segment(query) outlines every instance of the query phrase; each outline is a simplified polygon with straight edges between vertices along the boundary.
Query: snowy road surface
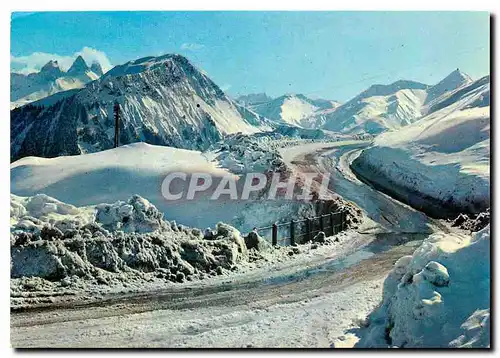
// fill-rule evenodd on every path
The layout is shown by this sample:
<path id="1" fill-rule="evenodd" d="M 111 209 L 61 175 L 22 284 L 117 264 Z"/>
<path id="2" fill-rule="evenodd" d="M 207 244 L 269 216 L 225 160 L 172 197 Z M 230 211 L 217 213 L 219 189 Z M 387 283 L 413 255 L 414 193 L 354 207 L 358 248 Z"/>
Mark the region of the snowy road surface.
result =
<path id="1" fill-rule="evenodd" d="M 11 319 L 11 342 L 14 347 L 248 347 L 326 347 L 346 330 L 355 327 L 358 320 L 364 318 L 380 301 L 384 277 L 399 257 L 411 253 L 420 242 L 408 236 L 409 241 L 402 245 L 389 245 L 376 241 L 352 255 L 336 260 L 324 261 L 290 274 L 285 273 L 263 280 L 250 275 L 230 285 L 218 284 L 183 287 L 167 292 L 151 292 L 140 295 L 120 296 L 101 304 L 52 310 L 30 311 L 14 314 Z"/>
<path id="2" fill-rule="evenodd" d="M 363 143 L 345 142 L 336 144 L 315 144 L 283 149 L 284 158 L 295 166 L 297 170 L 314 168 L 332 173 L 332 188 L 347 199 L 359 205 L 372 220 L 362 228 L 368 244 L 346 256 L 326 256 L 322 259 L 299 262 L 292 272 L 270 272 L 265 277 L 249 272 L 226 283 L 201 283 L 188 286 L 178 285 L 176 289 L 113 297 L 102 303 L 45 310 L 14 313 L 11 317 L 11 342 L 14 347 L 273 347 L 329 347 L 333 340 L 357 324 L 380 302 L 383 279 L 398 258 L 412 253 L 421 240 L 440 224 L 358 181 L 348 169 L 350 157 Z"/>

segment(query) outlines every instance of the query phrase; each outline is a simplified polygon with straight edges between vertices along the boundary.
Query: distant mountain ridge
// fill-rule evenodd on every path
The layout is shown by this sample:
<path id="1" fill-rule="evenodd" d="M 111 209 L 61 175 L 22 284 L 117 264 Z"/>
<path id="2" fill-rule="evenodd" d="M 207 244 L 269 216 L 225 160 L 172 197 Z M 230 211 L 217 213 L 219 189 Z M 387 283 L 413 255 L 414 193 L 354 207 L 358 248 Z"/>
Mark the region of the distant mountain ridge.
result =
<path id="1" fill-rule="evenodd" d="M 196 68 L 183 56 L 170 54 L 162 56 L 142 58 L 119 65 L 99 76 L 103 68 L 96 62 L 89 67 L 80 56 L 66 73 L 61 70 L 56 61 L 50 61 L 37 73 L 26 76 L 12 73 L 11 94 L 33 103 L 11 111 L 11 160 L 30 155 L 46 157 L 96 152 L 112 147 L 114 134 L 113 111 L 114 103 L 119 103 L 122 113 L 120 145 L 137 142 L 191 149 L 203 150 L 222 139 L 225 135 L 240 132 L 247 134 L 270 130 L 283 126 L 336 132 L 344 134 L 376 134 L 404 127 L 443 107 L 460 95 L 460 88 L 472 82 L 471 78 L 457 69 L 433 86 L 414 81 L 402 80 L 386 85 L 374 84 L 344 104 L 331 100 L 309 98 L 302 94 L 286 94 L 273 99 L 264 93 L 241 96 L 236 100 L 231 99 L 205 74 Z M 34 84 L 41 88 L 21 98 L 23 89 Z M 43 99 L 35 100 L 38 95 Z"/>
<path id="2" fill-rule="evenodd" d="M 412 123 L 428 113 L 437 101 L 443 96 L 459 87 L 472 82 L 471 77 L 457 69 L 436 84 L 431 85 L 409 80 L 399 80 L 390 84 L 376 84 L 371 86 L 352 99 L 343 104 L 336 101 L 320 99 L 312 99 L 300 94 L 288 94 L 272 99 L 264 94 L 253 94 L 237 97 L 240 101 L 256 112 L 280 125 L 285 124 L 304 128 L 323 129 L 348 134 L 359 134 L 363 133 L 376 134 L 400 128 Z"/>
<path id="3" fill-rule="evenodd" d="M 100 77 L 103 73 L 101 65 L 95 61 L 90 68 L 80 55 L 75 60 L 70 68 L 67 72 L 61 70 L 57 61 L 51 60 L 41 68 L 39 72 L 26 75 L 15 73 L 11 73 L 11 109 L 36 101 L 59 92 L 77 88 L 81 88 L 86 84 Z"/>
<path id="4" fill-rule="evenodd" d="M 332 112 L 321 115 L 317 122 L 323 122 L 322 128 L 333 131 L 344 133 L 365 133 L 376 134 L 386 131 L 400 128 L 409 125 L 429 113 L 432 104 L 448 93 L 462 86 L 472 82 L 471 78 L 457 69 L 435 85 L 432 86 L 413 81 L 402 80 L 386 85 L 373 85 Z"/>
<path id="5" fill-rule="evenodd" d="M 338 107 L 340 102 L 322 99 L 311 99 L 302 94 L 286 94 L 266 102 L 258 103 L 248 106 L 253 110 L 260 115 L 265 117 L 279 124 L 284 124 L 307 128 L 312 128 L 316 125 L 307 120 L 316 114 L 332 110 Z"/>
<path id="6" fill-rule="evenodd" d="M 236 101 L 242 104 L 242 105 L 249 106 L 264 103 L 273 100 L 273 98 L 269 96 L 265 93 L 255 93 L 257 94 L 252 94 L 242 95 L 236 98 Z"/>

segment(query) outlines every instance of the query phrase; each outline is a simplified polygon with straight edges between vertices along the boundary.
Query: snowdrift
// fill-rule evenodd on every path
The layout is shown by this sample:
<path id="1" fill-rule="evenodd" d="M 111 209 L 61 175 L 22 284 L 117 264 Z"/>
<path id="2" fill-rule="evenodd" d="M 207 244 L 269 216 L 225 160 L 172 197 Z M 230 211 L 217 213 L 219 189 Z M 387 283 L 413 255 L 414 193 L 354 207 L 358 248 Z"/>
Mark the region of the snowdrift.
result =
<path id="1" fill-rule="evenodd" d="M 192 173 L 199 172 L 212 174 L 215 182 L 221 178 L 247 172 L 270 170 L 284 170 L 284 165 L 276 151 L 269 151 L 241 136 L 235 136 L 217 150 L 204 153 L 195 151 L 138 143 L 96 153 L 47 159 L 34 157 L 27 157 L 11 164 L 11 193 L 21 196 L 32 196 L 38 194 L 45 194 L 72 205 L 79 206 L 95 205 L 105 202 L 112 203 L 136 194 L 146 198 L 171 220 L 193 227 L 212 227 L 219 221 L 227 222 L 243 231 L 249 231 L 256 226 L 265 226 L 281 220 L 289 221 L 292 216 L 314 216 L 314 208 L 310 203 L 298 201 L 282 200 L 231 200 L 226 196 L 221 196 L 221 200 L 210 200 L 211 191 L 207 191 L 196 197 L 196 201 L 182 199 L 168 202 L 162 195 L 161 184 L 167 173 L 176 172 Z M 183 187 L 175 188 L 185 192 L 190 180 L 186 180 Z"/>
<path id="2" fill-rule="evenodd" d="M 163 214 L 147 200 L 135 194 L 127 200 L 82 207 L 76 207 L 42 194 L 30 197 L 11 196 L 11 225 L 10 229 L 11 273 L 11 308 L 18 309 L 50 305 L 77 300 L 92 301 L 107 293 L 130 292 L 164 288 L 174 283 L 231 275 L 235 271 L 242 272 L 257 268 L 262 268 L 269 263 L 284 262 L 302 254 L 306 255 L 322 246 L 339 245 L 339 236 L 346 238 L 345 234 L 327 239 L 322 231 L 310 242 L 293 247 L 273 247 L 255 231 L 244 236 L 234 227 L 220 222 L 209 232 L 187 227 L 164 219 Z"/>
<path id="3" fill-rule="evenodd" d="M 456 217 L 460 212 L 477 213 L 483 211 L 490 206 L 490 177 L 489 173 L 490 139 L 489 76 L 466 85 L 443 97 L 440 102 L 433 105 L 437 110 L 414 123 L 397 131 L 385 133 L 376 138 L 374 146 L 363 151 L 352 165 L 353 170 L 363 178 L 411 205 L 436 217 Z"/>
<path id="4" fill-rule="evenodd" d="M 383 303 L 368 318 L 369 326 L 358 333 L 361 338 L 355 347 L 371 348 L 378 347 L 424 348 L 477 348 L 490 346 L 490 225 L 472 236 L 440 233 L 434 234 L 427 238 L 412 256 L 404 256 L 397 261 L 394 268 L 384 282 Z"/>
<path id="5" fill-rule="evenodd" d="M 199 229 L 192 229 L 163 219 L 163 214 L 147 200 L 137 195 L 132 196 L 126 201 L 79 208 L 59 201 L 42 194 L 32 197 L 11 196 L 11 278 L 36 277 L 51 280 L 75 280 L 79 279 L 103 281 L 127 279 L 127 275 L 141 277 L 141 273 L 155 272 L 157 277 L 180 283 L 192 275 L 202 279 L 205 274 L 221 274 L 223 269 L 230 270 L 237 264 L 250 258 L 245 240 L 239 231 L 226 224 L 218 223 L 215 231 L 207 241 Z M 252 235 L 248 244 L 249 248 L 260 251 L 271 249 L 259 235 Z"/>

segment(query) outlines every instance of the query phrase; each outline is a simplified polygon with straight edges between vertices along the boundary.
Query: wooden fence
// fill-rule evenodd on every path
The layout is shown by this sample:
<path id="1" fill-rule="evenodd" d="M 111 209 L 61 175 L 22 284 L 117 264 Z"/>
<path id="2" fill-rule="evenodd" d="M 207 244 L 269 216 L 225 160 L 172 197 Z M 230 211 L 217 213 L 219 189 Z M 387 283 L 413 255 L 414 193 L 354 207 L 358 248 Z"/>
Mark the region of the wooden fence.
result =
<path id="1" fill-rule="evenodd" d="M 257 228 L 259 235 L 272 243 L 273 246 L 279 245 L 283 246 L 299 244 L 311 241 L 316 234 L 322 231 L 328 236 L 332 236 L 346 229 L 346 211 L 343 210 L 319 216 L 297 220 L 285 223 L 276 223 L 270 226 Z"/>

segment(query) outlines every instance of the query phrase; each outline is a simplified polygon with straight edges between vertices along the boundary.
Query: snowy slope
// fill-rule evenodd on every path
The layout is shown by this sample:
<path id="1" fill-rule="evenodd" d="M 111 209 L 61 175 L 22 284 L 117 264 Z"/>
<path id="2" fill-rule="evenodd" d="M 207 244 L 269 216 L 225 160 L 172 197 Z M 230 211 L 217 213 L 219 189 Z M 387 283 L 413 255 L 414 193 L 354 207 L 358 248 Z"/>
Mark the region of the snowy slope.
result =
<path id="1" fill-rule="evenodd" d="M 431 113 L 414 123 L 397 131 L 385 133 L 376 138 L 373 147 L 365 150 L 353 163 L 353 169 L 369 180 L 373 181 L 382 188 L 397 195 L 403 200 L 417 206 L 436 216 L 453 216 L 460 212 L 480 212 L 490 206 L 490 109 L 489 105 L 490 91 L 489 75 L 474 82 L 465 85 L 441 97 L 441 101 L 431 106 Z"/>
<path id="2" fill-rule="evenodd" d="M 179 55 L 166 55 L 158 57 L 147 57 L 114 67 L 99 79 L 88 84 L 79 91 L 63 98 L 54 104 L 50 97 L 11 112 L 11 156 L 13 160 L 29 155 L 52 157 L 60 155 L 88 153 L 111 148 L 113 144 L 114 131 L 113 106 L 115 102 L 119 103 L 121 110 L 120 145 L 141 141 L 153 144 L 192 149 L 202 149 L 219 140 L 226 134 L 235 132 L 252 133 L 270 128 L 263 119 L 251 111 L 246 111 L 227 97 L 221 89 L 204 74 L 198 70 L 185 58 Z"/>
<path id="3" fill-rule="evenodd" d="M 355 347 L 360 348 L 390 347 L 413 348 L 487 348 L 490 344 L 490 227 L 488 226 L 471 237 L 466 235 L 437 233 L 425 240 L 412 256 L 405 256 L 397 261 L 393 270 L 385 280 L 383 304 L 369 316 L 370 324 L 367 329 L 359 332 L 361 339 Z"/>
<path id="4" fill-rule="evenodd" d="M 224 168 L 239 168 L 238 173 L 263 169 L 260 163 L 279 166 L 278 158 L 274 155 L 244 145 L 238 146 L 239 141 L 235 138 L 233 150 L 231 144 L 225 147 L 235 154 L 226 151 L 202 152 L 162 146 L 155 146 L 143 143 L 136 143 L 113 149 L 90 154 L 52 158 L 26 157 L 11 164 L 11 193 L 20 196 L 32 196 L 38 194 L 45 194 L 72 205 L 81 206 L 95 205 L 101 203 L 112 203 L 137 194 L 147 199 L 171 220 L 194 227 L 213 227 L 217 222 L 222 221 L 229 223 L 244 231 L 249 230 L 256 226 L 265 226 L 301 213 L 312 215 L 314 208 L 310 203 L 286 200 L 266 200 L 266 206 L 259 200 L 230 200 L 228 195 L 222 195 L 217 201 L 210 198 L 222 177 L 235 175 Z M 195 200 L 187 200 L 185 194 L 180 200 L 168 201 L 162 196 L 162 183 L 166 175 L 172 172 L 182 172 L 188 175 L 186 181 L 173 181 L 172 193 L 186 192 L 192 173 L 210 173 L 213 178 L 213 184 L 210 189 L 194 197 Z M 237 157 L 235 151 L 243 151 L 244 157 Z"/>
<path id="5" fill-rule="evenodd" d="M 317 123 L 323 124 L 323 128 L 334 131 L 346 133 L 366 133 L 377 134 L 389 130 L 393 130 L 403 127 L 412 123 L 429 113 L 434 103 L 439 101 L 442 97 L 459 87 L 471 82 L 470 77 L 457 69 L 433 87 L 413 81 L 398 81 L 388 85 L 374 85 L 341 106 L 333 112 L 320 113 L 315 115 Z"/>
<path id="6" fill-rule="evenodd" d="M 257 113 L 263 116 L 281 124 L 286 124 L 309 128 L 315 128 L 316 124 L 315 120 L 308 119 L 315 114 L 333 110 L 339 106 L 339 102 L 319 99 L 311 99 L 301 94 L 288 94 L 269 101 L 252 105 L 251 108 Z"/>
<path id="7" fill-rule="evenodd" d="M 16 73 L 11 73 L 11 109 L 13 109 L 49 96 L 56 93 L 72 89 L 84 87 L 87 83 L 97 79 L 103 74 L 100 64 L 96 62 L 89 68 L 81 56 L 79 56 L 67 72 L 62 71 L 59 67 L 57 61 L 50 61 L 41 68 L 40 72 L 27 75 Z"/>

